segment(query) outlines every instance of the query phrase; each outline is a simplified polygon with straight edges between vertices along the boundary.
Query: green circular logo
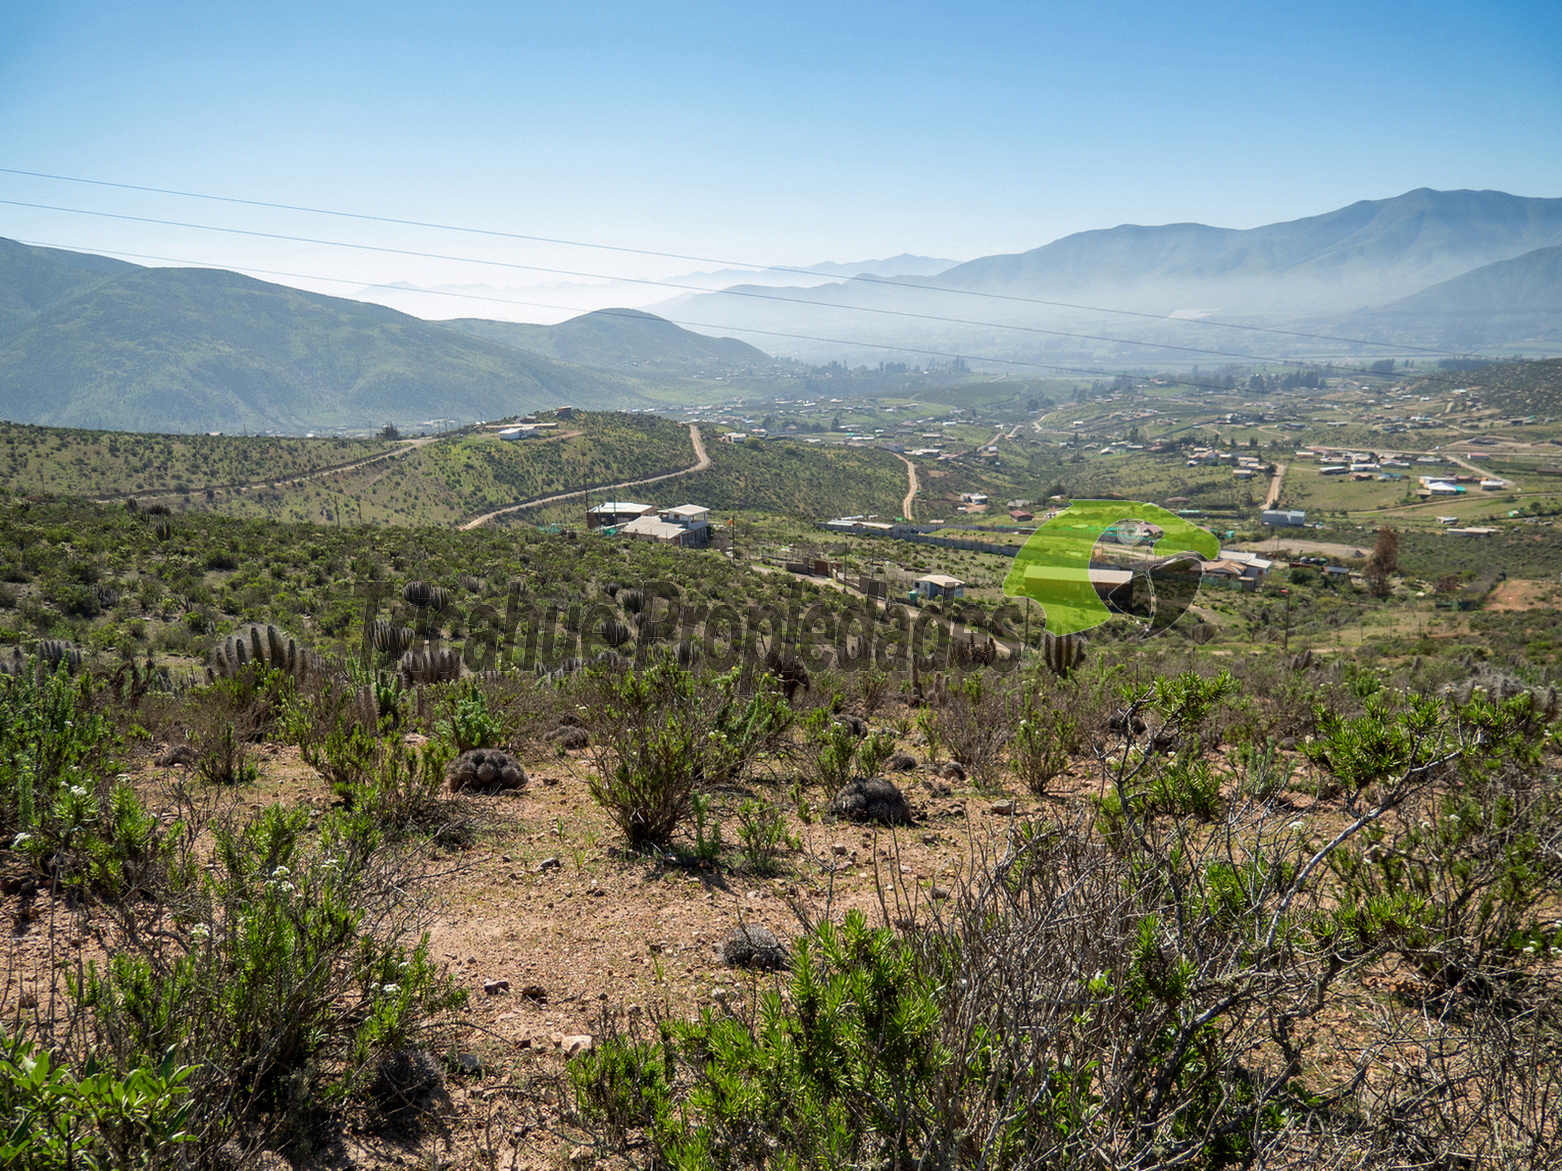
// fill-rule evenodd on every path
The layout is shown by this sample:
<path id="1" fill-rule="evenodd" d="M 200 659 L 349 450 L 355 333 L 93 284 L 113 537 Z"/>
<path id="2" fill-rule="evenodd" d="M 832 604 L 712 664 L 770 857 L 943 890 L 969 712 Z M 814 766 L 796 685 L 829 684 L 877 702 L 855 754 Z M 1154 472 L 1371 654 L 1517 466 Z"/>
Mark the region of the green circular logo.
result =
<path id="1" fill-rule="evenodd" d="M 1062 636 L 1094 628 L 1116 613 L 1140 621 L 1151 635 L 1169 627 L 1184 614 L 1198 593 L 1202 560 L 1218 557 L 1220 544 L 1214 534 L 1157 505 L 1110 500 L 1080 500 L 1037 528 L 1017 555 L 1002 587 L 1005 596 L 1031 598 L 1044 608 L 1047 630 Z M 1092 562 L 1098 546 L 1112 549 L 1112 557 Z"/>

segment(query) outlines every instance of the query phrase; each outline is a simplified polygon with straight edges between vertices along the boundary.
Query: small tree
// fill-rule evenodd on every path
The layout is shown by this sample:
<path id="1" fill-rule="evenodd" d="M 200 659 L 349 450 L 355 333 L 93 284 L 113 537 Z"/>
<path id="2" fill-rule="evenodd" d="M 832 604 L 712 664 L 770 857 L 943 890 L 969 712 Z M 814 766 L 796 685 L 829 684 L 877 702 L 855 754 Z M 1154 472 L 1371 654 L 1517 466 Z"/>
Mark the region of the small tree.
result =
<path id="1" fill-rule="evenodd" d="M 380 438 L 393 441 L 398 440 L 402 437 L 398 428 L 391 422 L 387 421 L 382 428 L 379 433 Z"/>
<path id="2" fill-rule="evenodd" d="M 1398 538 L 1397 531 L 1387 525 L 1378 529 L 1375 545 L 1369 564 L 1379 567 L 1385 575 L 1397 572 L 1398 568 L 1397 558 Z"/>

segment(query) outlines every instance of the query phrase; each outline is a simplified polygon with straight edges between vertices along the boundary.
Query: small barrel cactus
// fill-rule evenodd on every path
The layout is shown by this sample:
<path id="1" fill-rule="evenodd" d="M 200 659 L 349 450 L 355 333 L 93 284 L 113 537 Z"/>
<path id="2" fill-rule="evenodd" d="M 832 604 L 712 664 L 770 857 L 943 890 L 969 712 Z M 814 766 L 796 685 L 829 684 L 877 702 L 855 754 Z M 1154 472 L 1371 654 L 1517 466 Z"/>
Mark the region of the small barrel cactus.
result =
<path id="1" fill-rule="evenodd" d="M 475 749 L 464 753 L 452 760 L 446 769 L 446 777 L 452 792 L 470 789 L 489 791 L 522 789 L 527 783 L 527 777 L 519 763 L 507 753 L 491 749 Z"/>

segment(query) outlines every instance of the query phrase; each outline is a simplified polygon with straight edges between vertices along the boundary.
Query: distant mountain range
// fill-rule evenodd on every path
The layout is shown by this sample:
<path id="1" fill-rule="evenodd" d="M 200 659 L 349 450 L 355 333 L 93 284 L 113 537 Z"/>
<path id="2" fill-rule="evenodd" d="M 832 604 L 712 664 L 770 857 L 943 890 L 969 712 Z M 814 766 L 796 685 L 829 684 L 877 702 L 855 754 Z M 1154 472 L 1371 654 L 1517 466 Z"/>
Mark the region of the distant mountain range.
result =
<path id="1" fill-rule="evenodd" d="M 654 386 L 623 371 L 594 369 L 364 303 L 309 293 L 220 270 L 152 268 L 0 240 L 0 416 L 18 422 L 146 431 L 361 429 L 389 421 L 412 425 L 426 419 L 496 418 L 566 403 L 586 407 L 655 407 Z M 615 355 L 633 351 L 679 368 L 722 362 L 721 353 L 740 354 L 745 364 L 758 352 L 738 341 L 726 345 L 655 320 L 599 318 L 558 332 L 546 346 Z M 614 328 L 636 337 L 635 346 L 613 345 Z"/>
<path id="2" fill-rule="evenodd" d="M 1379 358 L 1388 351 L 1310 334 L 1483 353 L 1562 353 L 1562 199 L 1522 198 L 1499 192 L 1421 190 L 1308 218 L 1241 231 L 1195 224 L 1120 227 L 1074 234 L 1030 251 L 955 264 L 906 254 L 877 261 L 811 265 L 809 276 L 769 269 L 761 276 L 795 282 L 778 288 L 748 274 L 726 293 L 685 292 L 653 313 L 618 307 L 543 326 L 465 316 L 437 323 L 370 303 L 305 292 L 218 270 L 156 268 L 0 240 L 0 415 L 21 422 L 143 430 L 316 430 L 442 419 L 496 418 L 555 404 L 627 408 L 709 400 L 711 377 L 761 379 L 776 366 L 763 350 L 723 335 L 743 333 L 794 358 L 874 363 L 897 356 L 891 347 L 950 352 L 1089 369 L 1149 368 L 1213 358 Z M 1202 319 L 1283 327 L 1291 334 L 1242 334 Z M 438 316 L 472 303 L 470 290 L 444 298 Z M 729 273 L 691 275 L 718 282 Z"/>
<path id="3" fill-rule="evenodd" d="M 1323 215 L 1250 229 L 1229 229 L 1196 224 L 1134 225 L 1077 233 L 1027 252 L 979 258 L 931 276 L 777 289 L 740 288 L 744 296 L 695 294 L 652 306 L 652 310 L 699 321 L 721 331 L 755 329 L 907 345 L 911 339 L 1011 357 L 1066 352 L 1082 358 L 1154 359 L 1148 349 L 1027 336 L 1024 327 L 1063 329 L 1148 341 L 1210 337 L 1208 330 L 1139 323 L 1090 310 L 1096 307 L 1169 318 L 1214 315 L 1226 320 L 1271 324 L 1321 318 L 1338 324 L 1481 269 L 1562 245 L 1562 199 L 1523 198 L 1496 191 L 1438 191 L 1419 189 L 1389 200 L 1363 201 Z M 1493 271 L 1471 284 L 1443 290 L 1440 313 L 1482 312 L 1485 301 L 1526 302 L 1545 283 L 1543 255 L 1531 265 Z M 782 350 L 808 359 L 848 347 L 801 343 Z M 893 313 L 921 315 L 897 322 Z"/>
<path id="4" fill-rule="evenodd" d="M 864 276 L 893 278 L 931 276 L 957 265 L 955 260 L 903 254 L 892 257 L 848 263 L 824 262 L 804 267 L 730 268 L 688 273 L 656 280 L 550 280 L 531 285 L 501 287 L 479 284 L 423 286 L 408 282 L 363 287 L 354 298 L 380 304 L 428 319 L 441 320 L 479 310 L 485 317 L 518 322 L 559 321 L 584 311 L 610 306 L 637 308 L 702 291 L 716 291 L 742 284 L 759 288 L 812 287 Z"/>

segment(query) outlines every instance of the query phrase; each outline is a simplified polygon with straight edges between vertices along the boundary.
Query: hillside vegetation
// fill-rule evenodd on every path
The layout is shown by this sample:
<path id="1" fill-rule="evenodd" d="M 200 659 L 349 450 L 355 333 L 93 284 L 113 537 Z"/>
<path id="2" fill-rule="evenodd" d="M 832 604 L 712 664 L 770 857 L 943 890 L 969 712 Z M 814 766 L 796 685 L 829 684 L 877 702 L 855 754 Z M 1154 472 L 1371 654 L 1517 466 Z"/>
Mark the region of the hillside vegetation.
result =
<path id="1" fill-rule="evenodd" d="M 1517 416 L 1562 416 L 1562 358 L 1537 361 L 1500 363 L 1460 372 L 1456 375 L 1460 385 L 1480 392 L 1483 404 L 1500 412 Z"/>
<path id="2" fill-rule="evenodd" d="M 1551 1171 L 1559 1098 L 1559 770 L 1555 665 L 1526 664 L 1523 630 L 1483 654 L 1451 615 L 1409 598 L 1372 601 L 1373 619 L 1416 612 L 1399 637 L 1342 643 L 1327 583 L 1218 598 L 1215 639 L 1176 629 L 1150 642 L 1102 628 L 1078 658 L 964 659 L 938 631 L 950 618 L 1017 644 L 1015 633 L 957 603 L 906 614 L 865 609 L 844 591 L 739 559 L 586 535 L 294 525 L 61 502 L 0 507 L 0 639 L 25 653 L 0 675 L 0 907 L 15 926 L 0 1079 L 8 1142 L 41 1165 L 222 1165 L 268 1152 L 370 1165 L 683 1167 L 703 1171 L 759 1166 L 1241 1167 L 1485 1166 Z M 455 650 L 445 675 L 386 646 L 382 636 Z M 649 582 L 671 582 L 684 610 L 649 608 Z M 808 660 L 763 658 L 762 628 Z M 515 638 L 494 623 L 515 602 Z"/>
<path id="3" fill-rule="evenodd" d="M 588 313 L 552 326 L 476 319 L 457 319 L 440 323 L 452 329 L 567 362 L 585 366 L 636 368 L 682 374 L 723 373 L 771 368 L 777 361 L 749 344 L 730 338 L 712 338 L 685 330 L 655 315 L 631 309 L 609 309 Z"/>
<path id="4" fill-rule="evenodd" d="M 0 413 L 14 421 L 145 431 L 376 429 L 387 420 L 410 426 L 428 418 L 471 421 L 562 405 L 622 408 L 652 406 L 667 387 L 620 371 L 594 370 L 413 318 L 380 306 L 314 294 L 218 270 L 138 267 L 0 241 Z"/>

